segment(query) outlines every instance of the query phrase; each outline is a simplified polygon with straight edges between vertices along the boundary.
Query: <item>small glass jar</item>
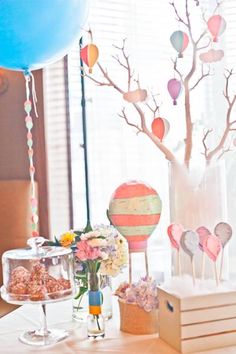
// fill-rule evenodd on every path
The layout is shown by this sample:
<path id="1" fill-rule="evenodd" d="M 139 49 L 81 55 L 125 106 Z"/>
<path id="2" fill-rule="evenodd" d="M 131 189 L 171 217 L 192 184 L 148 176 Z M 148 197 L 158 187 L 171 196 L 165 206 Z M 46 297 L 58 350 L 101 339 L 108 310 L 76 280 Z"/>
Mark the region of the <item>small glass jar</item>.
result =
<path id="1" fill-rule="evenodd" d="M 103 300 L 102 297 L 102 293 L 100 290 L 100 276 L 98 273 L 94 272 L 89 272 L 88 275 L 88 285 L 89 289 L 88 293 L 89 313 L 88 317 L 87 318 L 87 333 L 89 338 L 103 338 L 105 335 L 105 323 L 104 318 L 102 314 L 102 304 Z"/>

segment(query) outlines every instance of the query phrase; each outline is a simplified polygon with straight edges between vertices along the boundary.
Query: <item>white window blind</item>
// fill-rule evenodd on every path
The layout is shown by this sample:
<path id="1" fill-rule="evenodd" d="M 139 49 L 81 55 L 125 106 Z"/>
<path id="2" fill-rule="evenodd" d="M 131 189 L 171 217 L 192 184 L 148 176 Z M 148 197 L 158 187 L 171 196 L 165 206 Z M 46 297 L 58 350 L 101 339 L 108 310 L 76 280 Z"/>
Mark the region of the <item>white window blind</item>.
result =
<path id="1" fill-rule="evenodd" d="M 67 133 L 67 128 L 66 123 L 67 113 L 66 115 L 67 107 L 66 96 L 67 88 L 65 84 L 64 65 L 64 60 L 62 60 L 48 67 L 44 71 L 44 87 L 46 127 L 46 139 L 48 166 L 49 204 L 49 214 L 51 230 L 51 236 L 59 235 L 69 228 L 70 221 L 69 209 L 70 211 L 69 198 L 68 167 Z"/>

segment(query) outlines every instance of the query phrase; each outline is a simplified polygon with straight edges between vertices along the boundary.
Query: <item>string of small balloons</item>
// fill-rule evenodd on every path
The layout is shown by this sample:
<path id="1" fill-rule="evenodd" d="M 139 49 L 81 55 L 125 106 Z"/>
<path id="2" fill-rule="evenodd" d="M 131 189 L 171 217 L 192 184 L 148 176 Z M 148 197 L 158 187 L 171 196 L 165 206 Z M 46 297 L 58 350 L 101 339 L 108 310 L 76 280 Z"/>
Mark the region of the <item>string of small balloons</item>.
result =
<path id="1" fill-rule="evenodd" d="M 33 74 L 29 72 L 24 73 L 25 78 L 26 94 L 26 100 L 24 103 L 24 109 L 26 113 L 25 122 L 27 133 L 28 158 L 29 160 L 29 170 L 31 185 L 30 208 L 31 206 L 31 236 L 35 237 L 38 236 L 38 224 L 39 220 L 38 215 L 38 201 L 36 195 L 35 170 L 33 157 L 34 153 L 33 146 L 33 137 L 32 132 L 33 124 L 33 120 L 31 116 L 32 107 L 32 103 L 30 99 L 31 95 L 33 100 L 34 109 L 36 117 L 38 117 L 36 105 L 37 101 L 34 78 Z M 32 80 L 32 93 L 30 87 L 30 83 Z"/>

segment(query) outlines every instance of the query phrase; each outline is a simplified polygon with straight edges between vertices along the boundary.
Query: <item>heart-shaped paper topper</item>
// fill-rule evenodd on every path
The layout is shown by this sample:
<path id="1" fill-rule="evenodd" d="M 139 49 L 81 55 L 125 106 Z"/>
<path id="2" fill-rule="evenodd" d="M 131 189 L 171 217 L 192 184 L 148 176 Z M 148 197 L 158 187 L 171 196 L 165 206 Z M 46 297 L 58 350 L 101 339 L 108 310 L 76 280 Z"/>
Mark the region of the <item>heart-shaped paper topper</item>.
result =
<path id="1" fill-rule="evenodd" d="M 207 239 L 206 240 L 203 245 L 204 252 L 208 255 L 210 259 L 211 259 L 215 262 L 221 250 L 222 246 L 220 239 L 217 236 L 213 235 L 208 235 Z"/>
<path id="2" fill-rule="evenodd" d="M 211 233 L 205 226 L 201 226 L 197 228 L 196 231 L 198 233 L 199 237 L 199 247 L 201 251 L 204 251 L 203 247 L 203 243 L 204 243 L 206 239 Z"/>
<path id="3" fill-rule="evenodd" d="M 228 223 L 224 222 L 220 222 L 215 226 L 214 233 L 220 240 L 223 248 L 224 248 L 227 243 L 228 243 L 232 236 L 232 228 Z"/>
<path id="4" fill-rule="evenodd" d="M 197 251 L 199 247 L 199 234 L 192 230 L 188 230 L 184 232 L 183 233 L 180 242 L 181 246 L 185 253 L 186 253 L 192 258 Z"/>
<path id="5" fill-rule="evenodd" d="M 177 223 L 173 223 L 168 226 L 167 231 L 168 236 L 169 236 L 172 247 L 177 249 L 178 251 L 180 247 L 180 241 L 182 234 L 184 230 L 183 226 L 181 224 Z"/>

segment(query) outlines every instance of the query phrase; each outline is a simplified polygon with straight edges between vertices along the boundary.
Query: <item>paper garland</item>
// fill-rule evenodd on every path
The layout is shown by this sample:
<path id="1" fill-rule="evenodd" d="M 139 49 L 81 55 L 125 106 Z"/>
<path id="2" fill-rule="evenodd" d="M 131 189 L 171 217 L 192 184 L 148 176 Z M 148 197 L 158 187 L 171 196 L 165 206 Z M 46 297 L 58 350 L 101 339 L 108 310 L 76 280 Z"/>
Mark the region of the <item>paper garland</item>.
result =
<path id="1" fill-rule="evenodd" d="M 24 103 L 24 109 L 26 113 L 25 122 L 26 127 L 27 131 L 27 142 L 28 150 L 29 166 L 29 170 L 31 185 L 31 195 L 30 199 L 31 213 L 31 236 L 35 237 L 38 236 L 38 224 L 39 220 L 38 215 L 38 203 L 36 195 L 36 189 L 34 175 L 35 177 L 35 169 L 33 159 L 34 150 L 33 149 L 33 137 L 31 131 L 33 127 L 33 120 L 30 114 L 32 109 L 32 103 L 30 99 L 30 89 L 29 84 L 32 78 L 32 94 L 35 111 L 37 117 L 36 102 L 37 102 L 34 85 L 34 78 L 32 74 L 27 72 L 25 73 L 26 95 L 26 100 Z"/>

